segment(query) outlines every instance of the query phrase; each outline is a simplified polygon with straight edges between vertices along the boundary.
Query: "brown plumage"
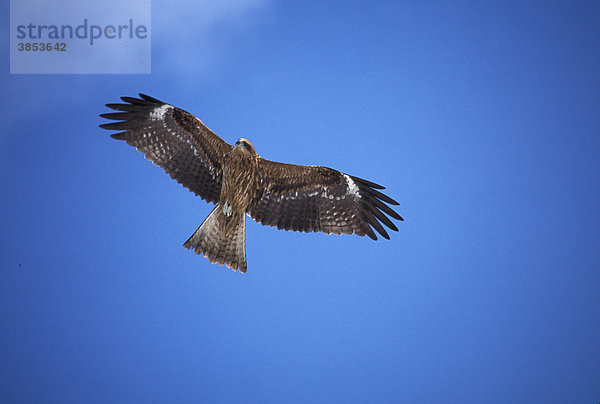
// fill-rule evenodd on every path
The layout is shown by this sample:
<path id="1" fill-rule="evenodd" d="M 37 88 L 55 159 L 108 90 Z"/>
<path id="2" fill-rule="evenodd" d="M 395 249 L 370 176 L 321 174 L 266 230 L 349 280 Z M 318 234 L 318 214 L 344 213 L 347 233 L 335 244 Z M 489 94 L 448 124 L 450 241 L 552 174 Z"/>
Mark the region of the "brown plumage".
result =
<path id="1" fill-rule="evenodd" d="M 184 243 L 185 247 L 205 256 L 212 262 L 245 272 L 247 268 L 245 250 L 245 214 L 249 215 L 258 222 L 281 229 L 306 232 L 319 231 L 329 234 L 355 234 L 377 239 L 374 229 L 385 238 L 390 239 L 383 225 L 395 231 L 399 230 L 390 219 L 404 220 L 387 205 L 399 205 L 396 201 L 381 193 L 382 186 L 326 167 L 293 165 L 269 161 L 258 156 L 252 144 L 245 139 L 239 139 L 233 147 L 216 135 L 197 118 L 187 112 L 141 93 L 140 98 L 120 97 L 126 104 L 106 104 L 109 108 L 122 112 L 101 114 L 105 118 L 119 121 L 100 125 L 104 129 L 121 131 L 111 136 L 135 147 L 154 163 L 162 168 L 174 179 L 203 199 L 216 204 L 215 208 L 191 237 Z"/>

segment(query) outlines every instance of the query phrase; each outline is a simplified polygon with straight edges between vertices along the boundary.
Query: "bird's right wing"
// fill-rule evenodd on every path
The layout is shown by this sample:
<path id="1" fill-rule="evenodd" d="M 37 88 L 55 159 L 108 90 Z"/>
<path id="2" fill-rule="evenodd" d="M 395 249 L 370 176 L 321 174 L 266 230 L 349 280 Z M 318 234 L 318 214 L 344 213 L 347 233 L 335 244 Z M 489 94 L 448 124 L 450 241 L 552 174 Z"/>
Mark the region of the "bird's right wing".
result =
<path id="1" fill-rule="evenodd" d="M 140 98 L 120 97 L 126 103 L 106 104 L 109 108 L 122 112 L 100 114 L 103 118 L 120 121 L 99 125 L 105 129 L 122 131 L 111 136 L 116 139 L 123 140 L 144 154 L 146 158 L 164 169 L 171 177 L 197 195 L 210 202 L 217 203 L 220 196 L 222 177 L 222 157 L 233 148 L 214 133 L 197 118 L 190 113 L 143 94 L 139 94 Z"/>
<path id="2" fill-rule="evenodd" d="M 396 201 L 377 190 L 385 188 L 378 184 L 325 167 L 296 165 L 276 162 L 260 158 L 258 168 L 258 181 L 259 191 L 258 198 L 249 210 L 250 216 L 259 223 L 281 229 L 306 232 L 322 232 L 326 233 L 367 235 L 373 239 L 377 239 L 374 229 L 385 238 L 390 239 L 382 224 L 397 232 L 397 228 L 387 215 L 396 220 L 404 219 L 386 204 L 399 205 Z"/>

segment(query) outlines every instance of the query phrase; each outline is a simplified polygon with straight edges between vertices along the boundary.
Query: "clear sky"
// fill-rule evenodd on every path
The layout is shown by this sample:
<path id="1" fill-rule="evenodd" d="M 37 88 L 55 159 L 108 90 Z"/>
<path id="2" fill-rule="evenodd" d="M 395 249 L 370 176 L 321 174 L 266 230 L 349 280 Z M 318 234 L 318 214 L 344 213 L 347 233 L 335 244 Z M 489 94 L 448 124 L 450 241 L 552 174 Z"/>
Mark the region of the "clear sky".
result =
<path id="1" fill-rule="evenodd" d="M 547 1 L 481 2 L 283 2 L 250 0 L 241 2 L 154 2 L 152 10 L 152 75 L 9 75 L 8 50 L 1 53 L 0 178 L 0 400 L 23 402 L 237 402 L 393 402 L 598 402 L 600 398 L 600 8 L 596 2 Z M 247 137 L 263 157 L 280 161 L 328 166 L 384 185 L 405 220 L 389 240 L 284 232 L 247 220 L 247 275 L 215 265 L 181 247 L 212 209 L 123 142 L 113 140 L 99 126 L 106 104 L 143 92 L 192 112 L 228 142 Z M 8 46 L 8 24 L 0 25 L 3 46 Z M 8 22 L 8 2 L 2 2 L 0 12 Z"/>

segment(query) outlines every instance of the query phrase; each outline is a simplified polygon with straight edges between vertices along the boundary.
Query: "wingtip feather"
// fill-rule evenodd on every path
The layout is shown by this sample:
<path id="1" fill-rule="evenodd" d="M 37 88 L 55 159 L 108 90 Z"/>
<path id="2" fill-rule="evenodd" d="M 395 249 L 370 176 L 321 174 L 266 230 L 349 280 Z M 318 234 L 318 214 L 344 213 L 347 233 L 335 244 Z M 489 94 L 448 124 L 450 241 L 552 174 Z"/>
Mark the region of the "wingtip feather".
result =
<path id="1" fill-rule="evenodd" d="M 362 178 L 351 176 L 352 179 L 366 186 L 377 189 L 385 189 L 385 187 L 383 186 L 368 180 L 366 180 Z"/>
<path id="2" fill-rule="evenodd" d="M 126 140 L 126 134 L 129 132 L 119 132 L 121 133 L 111 134 L 110 137 L 115 139 L 118 140 Z"/>
<path id="3" fill-rule="evenodd" d="M 140 97 L 144 100 L 154 103 L 165 103 L 155 98 L 148 95 L 142 93 L 138 93 L 139 97 Z"/>

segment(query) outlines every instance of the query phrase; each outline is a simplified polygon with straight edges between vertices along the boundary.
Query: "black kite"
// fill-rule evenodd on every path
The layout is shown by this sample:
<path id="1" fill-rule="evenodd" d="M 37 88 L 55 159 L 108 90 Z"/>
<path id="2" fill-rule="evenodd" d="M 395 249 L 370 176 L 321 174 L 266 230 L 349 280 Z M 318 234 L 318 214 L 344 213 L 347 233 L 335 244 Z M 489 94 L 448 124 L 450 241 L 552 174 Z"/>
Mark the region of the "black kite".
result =
<path id="1" fill-rule="evenodd" d="M 395 201 L 377 190 L 383 186 L 325 167 L 287 164 L 266 160 L 259 156 L 250 141 L 240 138 L 233 147 L 214 133 L 192 114 L 146 95 L 138 94 L 141 98 L 121 97 L 125 104 L 105 104 L 109 108 L 122 112 L 101 114 L 104 118 L 120 121 L 99 125 L 105 129 L 122 131 L 111 136 L 116 139 L 123 140 L 144 154 L 146 158 L 162 168 L 174 179 L 203 199 L 217 205 L 191 237 L 184 243 L 185 247 L 205 256 L 213 263 L 224 264 L 233 269 L 246 273 L 245 234 L 245 214 L 262 224 L 293 231 L 355 234 L 377 239 L 374 229 L 387 239 L 388 235 L 381 223 L 395 231 L 399 230 L 386 215 L 398 220 L 404 220 L 386 204 L 399 205 Z"/>

